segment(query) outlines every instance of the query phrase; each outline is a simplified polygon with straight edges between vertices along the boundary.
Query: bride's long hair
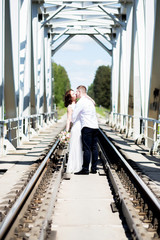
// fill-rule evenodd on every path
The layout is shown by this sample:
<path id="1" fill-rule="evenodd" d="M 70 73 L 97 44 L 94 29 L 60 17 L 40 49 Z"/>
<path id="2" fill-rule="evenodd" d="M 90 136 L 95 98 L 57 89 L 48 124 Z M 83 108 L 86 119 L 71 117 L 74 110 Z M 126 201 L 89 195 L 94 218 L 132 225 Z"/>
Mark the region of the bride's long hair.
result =
<path id="1" fill-rule="evenodd" d="M 65 107 L 68 107 L 68 105 L 72 104 L 72 100 L 71 91 L 72 91 L 74 90 L 70 89 L 65 93 L 64 102 Z"/>

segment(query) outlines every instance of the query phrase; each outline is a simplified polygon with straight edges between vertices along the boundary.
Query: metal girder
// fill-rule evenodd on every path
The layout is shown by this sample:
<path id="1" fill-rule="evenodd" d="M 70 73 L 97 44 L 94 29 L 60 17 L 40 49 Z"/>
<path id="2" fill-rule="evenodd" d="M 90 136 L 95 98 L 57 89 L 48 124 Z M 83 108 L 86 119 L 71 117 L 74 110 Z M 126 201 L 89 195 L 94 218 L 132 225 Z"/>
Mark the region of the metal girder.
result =
<path id="1" fill-rule="evenodd" d="M 96 41 L 106 52 L 107 50 L 107 52 L 111 57 L 112 55 L 112 50 L 108 49 L 102 42 L 93 35 L 89 35 L 92 39 Z"/>
<path id="2" fill-rule="evenodd" d="M 80 3 L 78 2 L 86 3 L 90 2 L 95 3 L 102 2 L 108 4 L 112 4 L 120 2 L 118 1 L 120 0 L 109 0 L 111 1 L 101 0 L 100 1 L 94 0 L 90 1 L 86 0 L 80 0 L 82 1 L 78 0 L 74 0 L 70 1 L 66 0 L 61 1 L 59 0 L 52 0 L 54 1 L 50 0 L 43 0 L 45 1 L 41 1 L 49 4 L 56 3 L 56 4 L 59 3 L 57 4 L 68 3 L 76 2 Z M 128 2 L 128 0 L 124 0 L 123 2 L 126 1 L 124 2 Z M 39 0 L 36 1 L 39 2 Z"/>
<path id="3" fill-rule="evenodd" d="M 117 21 L 116 17 L 112 14 L 107 12 L 103 6 L 102 5 L 98 5 L 99 8 L 103 10 L 106 14 L 110 16 L 113 21 L 124 28 L 126 28 L 126 24 L 118 19 Z"/>
<path id="4" fill-rule="evenodd" d="M 52 40 L 51 45 L 55 42 L 62 36 L 70 29 L 68 28 L 66 29 L 60 34 L 59 34 L 57 38 Z"/>
<path id="5" fill-rule="evenodd" d="M 115 46 L 115 42 L 111 41 L 100 31 L 96 28 L 94 28 L 101 36 L 105 38 L 108 42 L 114 46 Z"/>
<path id="6" fill-rule="evenodd" d="M 57 0 L 52 1 L 48 1 L 46 0 L 44 4 L 43 5 L 43 10 L 42 10 L 44 15 L 48 14 L 49 16 L 46 20 L 42 22 L 42 26 L 43 26 L 48 23 L 52 25 L 53 26 L 55 31 L 58 26 L 60 26 L 66 28 L 70 26 L 68 25 L 72 25 L 76 30 L 77 26 L 83 30 L 84 25 L 87 29 L 93 28 L 93 24 L 95 28 L 98 25 L 107 26 L 111 29 L 113 24 L 115 22 L 124 27 L 125 26 L 124 22 L 119 21 L 115 15 L 119 14 L 119 9 L 121 6 L 118 0 L 116 1 L 110 0 L 112 1 L 85 1 L 87 0 L 79 1 L 55 1 Z M 62 29 L 63 33 L 64 29 Z"/>
<path id="7" fill-rule="evenodd" d="M 100 1 L 76 0 L 70 1 L 64 0 L 66 1 L 54 0 L 44 0 L 43 6 L 41 4 L 41 10 L 44 17 L 48 16 L 46 20 L 42 22 L 42 27 L 49 24 L 50 28 L 49 32 L 54 35 L 59 35 L 56 39 L 52 40 L 51 44 L 58 40 L 62 35 L 89 35 L 93 36 L 97 35 L 101 35 L 108 41 L 113 45 L 112 36 L 112 28 L 116 26 L 125 28 L 126 26 L 125 22 L 119 20 L 117 17 L 120 13 L 120 9 L 127 5 L 127 3 L 130 3 L 130 0 L 126 0 L 124 5 L 122 1 L 123 7 L 119 0 L 114 0 L 106 1 L 102 0 Z M 108 38 L 105 36 L 108 35 Z"/>
<path id="8" fill-rule="evenodd" d="M 61 43 L 55 48 L 57 49 L 53 49 L 52 52 L 52 57 L 62 46 L 72 38 L 76 35 L 71 35 L 69 36 Z"/>
<path id="9" fill-rule="evenodd" d="M 43 22 L 41 27 L 42 27 L 47 23 L 53 18 L 61 11 L 66 7 L 66 5 L 62 5 L 55 13 L 50 16 Z"/>

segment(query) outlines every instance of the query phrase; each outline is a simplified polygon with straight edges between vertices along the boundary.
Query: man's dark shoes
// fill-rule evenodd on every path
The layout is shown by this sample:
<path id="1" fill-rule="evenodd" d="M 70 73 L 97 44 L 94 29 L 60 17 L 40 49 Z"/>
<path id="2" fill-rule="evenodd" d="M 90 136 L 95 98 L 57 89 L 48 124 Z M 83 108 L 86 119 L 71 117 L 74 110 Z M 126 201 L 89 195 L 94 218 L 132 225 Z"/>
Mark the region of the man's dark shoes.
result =
<path id="1" fill-rule="evenodd" d="M 89 173 L 96 174 L 97 172 L 97 170 L 91 170 L 91 172 Z"/>
<path id="2" fill-rule="evenodd" d="M 83 170 L 83 169 L 80 171 L 73 174 L 80 175 L 89 175 L 89 171 Z"/>

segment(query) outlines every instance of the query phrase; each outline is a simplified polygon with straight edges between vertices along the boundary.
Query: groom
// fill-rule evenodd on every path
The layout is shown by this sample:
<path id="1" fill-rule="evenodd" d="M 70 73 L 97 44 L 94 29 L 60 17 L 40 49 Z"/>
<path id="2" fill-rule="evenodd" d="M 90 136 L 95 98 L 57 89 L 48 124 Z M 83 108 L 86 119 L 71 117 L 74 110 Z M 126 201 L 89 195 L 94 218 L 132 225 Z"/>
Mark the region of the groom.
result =
<path id="1" fill-rule="evenodd" d="M 88 175 L 89 173 L 89 167 L 91 154 L 92 152 L 91 172 L 92 174 L 97 173 L 97 168 L 98 154 L 97 144 L 98 130 L 98 123 L 96 115 L 95 107 L 93 102 L 87 95 L 86 91 L 86 87 L 81 85 L 82 86 L 77 87 L 77 92 L 76 90 L 77 98 L 80 98 L 79 99 L 73 112 L 72 119 L 73 124 L 79 115 L 81 123 L 82 142 L 83 148 L 84 153 L 83 154 L 83 160 L 82 171 L 78 172 L 74 174 L 81 175 Z"/>

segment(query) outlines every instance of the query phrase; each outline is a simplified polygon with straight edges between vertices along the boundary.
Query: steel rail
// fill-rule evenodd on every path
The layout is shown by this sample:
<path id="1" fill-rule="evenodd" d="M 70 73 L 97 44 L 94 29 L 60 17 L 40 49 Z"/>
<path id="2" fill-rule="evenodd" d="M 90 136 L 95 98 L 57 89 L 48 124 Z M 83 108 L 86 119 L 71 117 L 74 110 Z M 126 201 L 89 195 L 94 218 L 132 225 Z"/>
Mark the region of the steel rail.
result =
<path id="1" fill-rule="evenodd" d="M 2 222 L 0 226 L 0 240 L 5 236 L 6 232 L 16 215 L 19 210 L 26 199 L 28 195 L 33 187 L 35 183 L 39 177 L 44 168 L 46 164 L 48 159 L 56 148 L 60 141 L 58 138 L 57 140 L 46 156 L 41 164 L 31 179 L 31 180 L 27 185 L 23 191 L 20 195 L 19 197 L 12 207 L 7 215 Z"/>
<path id="2" fill-rule="evenodd" d="M 156 207 L 159 212 L 160 210 L 160 202 L 148 187 L 143 181 L 137 174 L 133 169 L 127 162 L 125 159 L 112 143 L 111 143 L 107 137 L 101 129 L 99 129 L 100 132 L 108 143 L 116 153 L 126 167 L 130 172 L 136 182 L 140 185 L 143 190 L 147 195 L 152 202 Z"/>

